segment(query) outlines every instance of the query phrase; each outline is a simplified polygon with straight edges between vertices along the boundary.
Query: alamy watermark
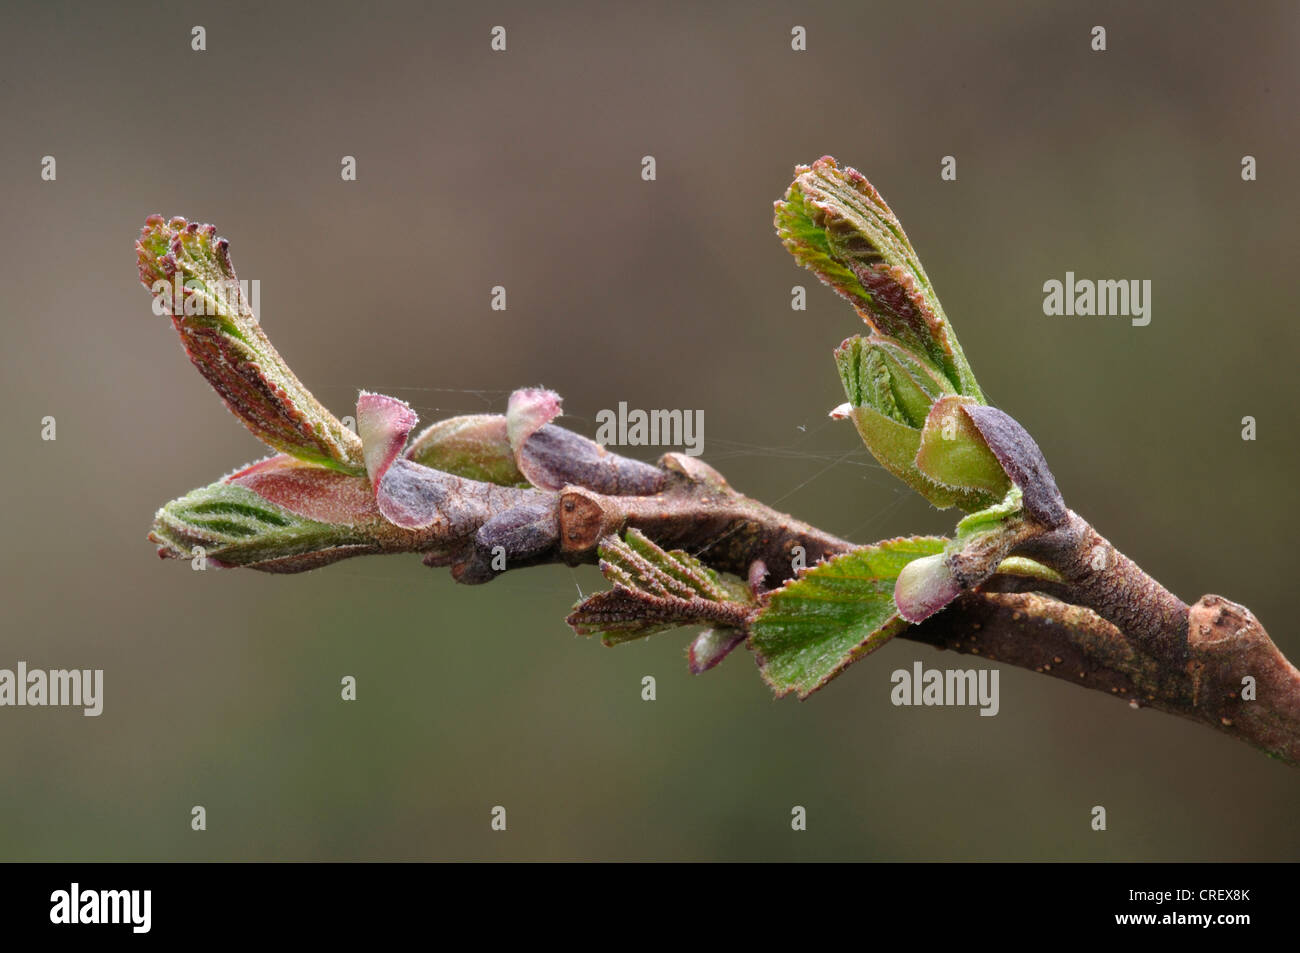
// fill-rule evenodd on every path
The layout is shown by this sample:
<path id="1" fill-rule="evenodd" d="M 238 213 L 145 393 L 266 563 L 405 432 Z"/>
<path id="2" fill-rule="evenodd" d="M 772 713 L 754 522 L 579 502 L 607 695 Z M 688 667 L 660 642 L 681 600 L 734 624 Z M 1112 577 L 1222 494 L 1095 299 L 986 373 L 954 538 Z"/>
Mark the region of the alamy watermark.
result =
<path id="1" fill-rule="evenodd" d="M 682 446 L 686 456 L 700 456 L 703 451 L 704 410 L 629 410 L 626 401 L 620 401 L 617 410 L 603 409 L 595 415 L 598 426 L 595 441 L 603 446 Z"/>
<path id="2" fill-rule="evenodd" d="M 210 316 L 222 314 L 238 314 L 250 309 L 252 313 L 260 315 L 260 279 L 249 280 L 223 279 L 207 282 L 192 278 L 183 283 L 179 270 L 171 282 L 161 279 L 151 285 L 153 313 L 160 316 Z"/>
<path id="3" fill-rule="evenodd" d="M 82 707 L 84 716 L 91 717 L 101 715 L 103 706 L 103 669 L 75 669 L 29 670 L 25 661 L 18 661 L 16 670 L 0 669 L 0 706 L 65 707 Z"/>
<path id="4" fill-rule="evenodd" d="M 96 925 L 115 924 L 130 925 L 135 934 L 149 933 L 151 926 L 151 890 L 104 890 L 82 889 L 79 883 L 71 882 L 69 890 L 57 890 L 51 893 L 50 923 L 58 925 L 92 924 Z"/>
<path id="5" fill-rule="evenodd" d="M 925 669 L 920 661 L 915 661 L 912 670 L 900 669 L 891 674 L 891 702 L 896 706 L 979 706 L 981 716 L 996 716 L 1000 710 L 999 671 L 995 669 L 945 669 Z"/>
<path id="6" fill-rule="evenodd" d="M 1151 320 L 1151 279 L 1123 279 L 1076 279 L 1073 271 L 1066 271 L 1065 280 L 1050 279 L 1043 284 L 1043 314 L 1050 316 L 1111 316 L 1130 317 L 1132 326 L 1147 326 Z"/>

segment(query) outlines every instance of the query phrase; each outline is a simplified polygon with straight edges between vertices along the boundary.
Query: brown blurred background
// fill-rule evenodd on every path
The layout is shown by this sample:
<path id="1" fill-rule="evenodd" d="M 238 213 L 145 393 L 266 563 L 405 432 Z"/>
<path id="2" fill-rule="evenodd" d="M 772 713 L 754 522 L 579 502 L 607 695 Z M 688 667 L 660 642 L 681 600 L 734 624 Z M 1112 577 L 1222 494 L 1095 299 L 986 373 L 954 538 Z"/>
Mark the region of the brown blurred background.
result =
<path id="1" fill-rule="evenodd" d="M 258 6 L 8 4 L 0 19 L 3 340 L 0 395 L 6 408 L 0 666 L 105 668 L 105 712 L 97 720 L 68 709 L 0 709 L 0 859 L 894 859 L 1293 860 L 1300 858 L 1300 773 L 1213 731 L 1014 668 L 1001 671 L 1001 714 L 891 707 L 889 672 L 912 664 L 966 667 L 974 660 L 895 641 L 805 703 L 773 700 L 743 652 L 699 679 L 686 673 L 683 631 L 612 650 L 573 636 L 561 620 L 573 601 L 601 584 L 595 569 L 542 568 L 469 589 L 409 558 L 356 560 L 293 578 L 159 562 L 145 537 L 155 507 L 265 452 L 218 403 L 136 281 L 132 240 L 149 212 L 213 222 L 230 241 L 240 277 L 261 280 L 262 323 L 303 380 L 340 415 L 363 386 L 410 400 L 424 419 L 503 408 L 512 387 L 542 383 L 565 395 L 567 425 L 591 434 L 601 407 L 704 409 L 706 456 L 742 490 L 855 540 L 949 530 L 953 524 L 872 463 L 849 426 L 825 419 L 842 395 L 829 352 L 862 326 L 847 306 L 794 265 L 772 232 L 771 208 L 797 164 L 828 153 L 863 170 L 894 206 L 922 257 L 987 394 L 1035 434 L 1073 507 L 1187 601 L 1214 591 L 1250 605 L 1292 659 L 1300 655 L 1295 627 L 1295 299 L 1300 11 L 1293 3 L 1093 5 L 901 3 L 493 5 L 492 10 L 333 2 L 263 10 Z M 1152 279 L 1153 322 L 1043 316 L 1041 285 L 1070 269 L 1080 277 Z M 789 310 L 791 285 L 808 286 L 808 311 Z M 507 286 L 509 311 L 489 310 L 489 288 Z M 1242 155 L 1258 157 L 1259 181 L 1241 182 Z M 509 831 L 489 830 L 492 806 L 507 806 Z M 1092 25 L 1107 27 L 1108 52 L 1089 50 Z M 339 679 L 358 678 L 358 701 L 340 702 Z M 357 156 L 358 181 L 340 181 L 341 156 Z M 790 831 L 791 806 L 808 808 L 808 831 Z M 488 49 L 494 24 L 507 27 L 508 52 Z M 941 156 L 957 157 L 958 181 L 940 181 Z M 1091 806 L 1107 807 L 1109 830 L 1089 829 Z M 57 182 L 40 181 L 41 156 L 57 157 Z M 658 678 L 658 701 L 640 700 L 642 675 Z M 808 52 L 790 51 L 793 25 L 807 27 Z M 194 804 L 208 809 L 208 831 L 189 830 Z M 207 52 L 190 51 L 192 25 L 207 28 Z M 42 416 L 57 417 L 57 442 L 40 440 Z M 1240 439 L 1242 416 L 1258 418 L 1258 441 Z M 657 182 L 639 178 L 645 154 L 657 157 Z"/>

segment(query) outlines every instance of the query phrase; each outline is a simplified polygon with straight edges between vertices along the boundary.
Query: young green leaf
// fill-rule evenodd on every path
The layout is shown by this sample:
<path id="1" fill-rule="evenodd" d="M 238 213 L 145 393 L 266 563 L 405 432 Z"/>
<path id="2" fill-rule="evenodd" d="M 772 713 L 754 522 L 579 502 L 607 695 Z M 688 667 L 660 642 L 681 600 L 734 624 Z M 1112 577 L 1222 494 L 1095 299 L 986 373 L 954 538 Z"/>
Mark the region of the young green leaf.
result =
<path id="1" fill-rule="evenodd" d="M 898 614 L 894 601 L 895 583 L 904 567 L 916 560 L 941 553 L 946 541 L 939 537 L 912 537 L 888 540 L 853 551 L 817 565 L 775 591 L 750 626 L 749 646 L 758 654 L 761 673 L 779 697 L 793 691 L 803 699 L 820 688 L 858 659 L 870 653 L 909 625 Z"/>
<path id="2" fill-rule="evenodd" d="M 188 559 L 198 556 L 216 568 L 245 567 L 271 572 L 297 572 L 353 556 L 383 551 L 365 525 L 329 522 L 300 515 L 272 502 L 247 487 L 223 481 L 196 490 L 163 506 L 158 512 L 149 538 L 159 546 L 159 556 Z M 355 479 L 317 467 L 310 468 L 316 472 L 346 479 Z"/>
<path id="3" fill-rule="evenodd" d="M 170 316 L 190 359 L 234 413 L 256 437 L 273 448 L 302 459 L 349 473 L 364 472 L 361 440 L 323 407 L 293 374 L 260 327 L 232 265 L 227 240 L 216 237 L 215 227 L 154 215 L 148 218 L 136 245 L 140 281 L 155 295 L 154 312 Z"/>
<path id="4" fill-rule="evenodd" d="M 983 401 L 982 394 L 929 280 L 898 219 L 873 186 L 856 169 L 838 167 L 834 159 L 826 155 L 809 166 L 796 166 L 795 178 L 783 199 L 775 203 L 775 223 L 779 237 L 798 262 L 848 300 L 878 335 L 893 339 L 944 375 L 956 392 Z"/>
<path id="5" fill-rule="evenodd" d="M 603 541 L 599 549 L 601 571 L 615 588 L 590 596 L 576 604 L 566 621 L 580 635 L 602 634 L 604 644 L 610 646 L 681 626 L 704 625 L 743 630 L 756 605 L 752 595 L 743 584 L 726 580 L 686 552 L 663 550 L 637 529 L 629 529 L 622 540 L 612 536 Z"/>

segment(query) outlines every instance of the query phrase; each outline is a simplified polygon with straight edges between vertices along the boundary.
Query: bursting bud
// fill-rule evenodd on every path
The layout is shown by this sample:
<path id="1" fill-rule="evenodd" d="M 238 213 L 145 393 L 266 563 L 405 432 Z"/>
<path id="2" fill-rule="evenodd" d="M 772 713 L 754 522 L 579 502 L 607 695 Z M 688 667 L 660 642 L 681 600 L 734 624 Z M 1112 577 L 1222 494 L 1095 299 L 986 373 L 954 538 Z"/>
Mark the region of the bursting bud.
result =
<path id="1" fill-rule="evenodd" d="M 834 355 L 848 401 L 847 414 L 875 459 L 937 507 L 959 506 L 967 510 L 978 510 L 1001 498 L 1011 484 L 978 432 L 960 412 L 961 406 L 978 403 L 974 398 L 958 395 L 950 381 L 923 359 L 894 340 L 877 335 L 866 338 L 859 336 L 844 341 Z"/>
<path id="2" fill-rule="evenodd" d="M 893 211 L 862 174 L 825 156 L 808 166 L 796 166 L 794 181 L 774 209 L 778 236 L 799 263 L 848 301 L 871 329 L 869 336 L 847 339 L 834 355 L 849 403 L 831 413 L 833 417 L 850 416 L 875 459 L 936 506 L 979 510 L 1003 498 L 1011 483 L 974 423 L 963 416 L 965 407 L 985 405 L 984 397 L 921 262 Z"/>
<path id="3" fill-rule="evenodd" d="M 505 486 L 526 486 L 527 482 L 518 469 L 508 435 L 506 415 L 481 414 L 455 417 L 434 423 L 413 440 L 405 455 L 409 459 L 422 465 L 472 479 Z"/>

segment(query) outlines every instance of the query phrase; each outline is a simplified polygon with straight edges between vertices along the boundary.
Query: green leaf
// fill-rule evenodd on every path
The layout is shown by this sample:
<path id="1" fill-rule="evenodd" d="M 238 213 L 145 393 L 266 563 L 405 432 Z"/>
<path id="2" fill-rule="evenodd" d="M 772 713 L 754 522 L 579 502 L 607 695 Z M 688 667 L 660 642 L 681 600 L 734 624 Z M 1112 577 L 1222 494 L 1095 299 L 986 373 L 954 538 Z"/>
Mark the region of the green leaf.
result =
<path id="1" fill-rule="evenodd" d="M 246 287 L 237 280 L 226 239 L 216 237 L 216 227 L 150 215 L 136 244 L 140 281 L 153 293 L 155 313 L 169 315 L 192 362 L 246 427 L 267 445 L 297 458 L 349 473 L 365 472 L 360 439 L 320 404 L 299 381 L 267 338 L 249 304 Z"/>
<path id="2" fill-rule="evenodd" d="M 869 406 L 886 416 L 913 429 L 920 429 L 925 423 L 933 404 L 942 397 L 953 394 L 952 388 L 945 378 L 895 341 L 875 335 L 868 338 L 855 336 L 842 342 L 835 352 L 836 365 L 850 403 L 855 406 Z"/>
<path id="3" fill-rule="evenodd" d="M 856 169 L 838 167 L 834 159 L 826 155 L 809 166 L 796 166 L 795 178 L 783 200 L 776 202 L 775 223 L 779 237 L 798 262 L 847 299 L 878 334 L 897 341 L 944 375 L 958 393 L 983 401 L 982 394 L 929 280 L 898 219 L 873 186 Z"/>
<path id="4" fill-rule="evenodd" d="M 744 584 L 727 580 L 684 551 L 664 551 L 637 529 L 629 529 L 622 540 L 610 536 L 599 546 L 600 568 L 606 579 L 615 584 L 612 590 L 595 594 L 577 603 L 566 621 L 580 635 L 600 634 L 605 645 L 610 646 L 681 626 L 700 625 L 744 629 L 755 607 L 754 599 Z"/>
<path id="5" fill-rule="evenodd" d="M 240 566 L 274 572 L 297 572 L 356 555 L 382 551 L 364 524 L 349 525 L 308 518 L 273 503 L 247 487 L 222 481 L 196 490 L 163 506 L 157 513 L 150 539 L 159 545 L 159 555 L 190 560 L 199 546 L 205 561 L 220 569 Z"/>
<path id="6" fill-rule="evenodd" d="M 779 697 L 793 691 L 802 699 L 820 688 L 855 661 L 871 652 L 909 625 L 897 613 L 893 597 L 895 583 L 901 570 L 913 560 L 943 552 L 945 540 L 939 537 L 913 537 L 888 540 L 853 551 L 813 567 L 771 594 L 768 602 L 750 626 L 749 646 L 759 654 L 762 675 Z"/>

